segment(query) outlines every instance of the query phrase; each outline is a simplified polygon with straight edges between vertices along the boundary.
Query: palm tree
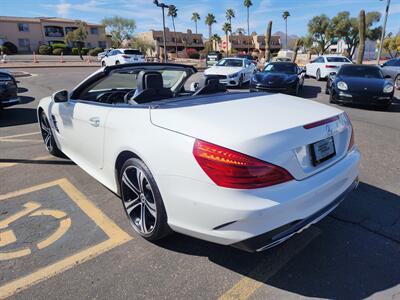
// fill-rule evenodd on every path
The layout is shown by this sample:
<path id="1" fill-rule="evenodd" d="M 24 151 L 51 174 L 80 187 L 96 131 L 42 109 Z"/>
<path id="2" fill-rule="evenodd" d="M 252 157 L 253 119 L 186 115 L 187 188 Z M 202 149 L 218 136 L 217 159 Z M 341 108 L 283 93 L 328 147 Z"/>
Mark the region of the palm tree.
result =
<path id="1" fill-rule="evenodd" d="M 241 27 L 238 27 L 235 32 L 238 34 L 244 34 L 245 33 L 245 29 Z"/>
<path id="2" fill-rule="evenodd" d="M 195 22 L 195 32 L 197 35 L 197 23 L 200 19 L 200 17 L 199 13 L 195 12 L 194 13 L 193 11 L 191 20 Z"/>
<path id="3" fill-rule="evenodd" d="M 209 37 L 211 40 L 212 30 L 212 25 L 217 22 L 214 15 L 210 13 L 207 14 L 209 15 L 207 15 L 205 20 L 205 24 L 208 25 L 209 29 Z"/>
<path id="4" fill-rule="evenodd" d="M 216 45 L 214 44 L 217 44 L 221 42 L 221 37 L 217 34 L 215 34 L 211 36 L 210 40 L 212 41 L 213 49 L 214 50 L 216 50 L 214 46 Z"/>
<path id="5" fill-rule="evenodd" d="M 247 9 L 247 35 L 250 36 L 249 23 L 249 10 L 250 6 L 252 6 L 253 5 L 251 0 L 244 0 L 243 5 L 244 3 L 244 5 Z M 248 49 L 247 52 L 249 52 L 249 49 L 250 45 L 248 45 Z"/>
<path id="6" fill-rule="evenodd" d="M 222 29 L 225 34 L 226 38 L 226 47 L 227 45 L 226 52 L 226 58 L 228 55 L 229 48 L 228 37 L 228 33 L 232 31 L 231 25 L 227 22 L 223 24 Z"/>
<path id="7" fill-rule="evenodd" d="M 226 12 L 226 18 L 229 23 L 231 28 L 232 28 L 232 18 L 235 18 L 235 14 L 233 9 L 227 9 Z"/>
<path id="8" fill-rule="evenodd" d="M 285 45 L 286 50 L 287 48 L 288 43 L 287 39 L 288 41 L 287 30 L 287 19 L 290 15 L 291 14 L 287 11 L 284 11 L 282 15 L 283 19 L 285 20 L 286 26 L 286 34 Z"/>
<path id="9" fill-rule="evenodd" d="M 168 14 L 167 15 L 171 17 L 173 25 L 174 33 L 175 44 L 176 52 L 176 57 L 178 57 L 178 53 L 177 40 L 176 36 L 175 23 L 174 21 L 177 16 L 177 13 L 178 9 L 173 5 L 169 5 L 168 12 Z"/>

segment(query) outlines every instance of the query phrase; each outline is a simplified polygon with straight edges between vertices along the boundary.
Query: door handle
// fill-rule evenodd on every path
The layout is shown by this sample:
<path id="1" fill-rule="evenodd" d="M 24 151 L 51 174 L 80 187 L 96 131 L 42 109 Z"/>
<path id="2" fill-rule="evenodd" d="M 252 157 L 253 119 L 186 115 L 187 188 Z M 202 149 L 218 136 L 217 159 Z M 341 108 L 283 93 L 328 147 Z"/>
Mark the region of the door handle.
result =
<path id="1" fill-rule="evenodd" d="M 100 125 L 100 118 L 98 117 L 93 117 L 89 119 L 89 122 L 92 126 L 97 127 Z"/>

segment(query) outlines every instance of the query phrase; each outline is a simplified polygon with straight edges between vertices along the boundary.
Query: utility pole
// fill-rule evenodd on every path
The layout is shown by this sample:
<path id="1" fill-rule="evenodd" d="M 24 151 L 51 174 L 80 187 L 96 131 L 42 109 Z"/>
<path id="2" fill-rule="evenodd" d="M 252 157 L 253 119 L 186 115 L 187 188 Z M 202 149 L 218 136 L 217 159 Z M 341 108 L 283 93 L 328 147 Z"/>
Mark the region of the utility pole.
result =
<path id="1" fill-rule="evenodd" d="M 390 0 L 387 0 L 386 7 L 384 23 L 381 37 L 380 42 L 380 43 L 377 60 L 377 63 L 379 66 L 381 54 L 383 45 L 383 43 L 385 35 L 386 26 L 388 15 L 390 3 Z M 379 0 L 382 1 L 384 0 Z"/>
<path id="2" fill-rule="evenodd" d="M 170 6 L 163 3 L 159 3 L 159 1 L 158 0 L 154 0 L 153 2 L 154 4 L 162 9 L 163 28 L 163 38 L 164 56 L 164 62 L 167 62 L 167 56 L 166 39 L 165 22 L 165 14 L 164 9 L 169 7 Z"/>

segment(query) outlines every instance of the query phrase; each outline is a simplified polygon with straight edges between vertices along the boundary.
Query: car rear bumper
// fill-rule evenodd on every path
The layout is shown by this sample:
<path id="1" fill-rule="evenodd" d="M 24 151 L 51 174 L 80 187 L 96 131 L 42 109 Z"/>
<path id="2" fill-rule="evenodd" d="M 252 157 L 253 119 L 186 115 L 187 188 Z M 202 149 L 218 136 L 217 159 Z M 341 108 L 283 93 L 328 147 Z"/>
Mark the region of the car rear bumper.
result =
<path id="1" fill-rule="evenodd" d="M 360 156 L 359 149 L 355 148 L 342 159 L 330 167 L 314 175 L 303 180 L 294 180 L 271 187 L 249 190 L 238 190 L 218 187 L 214 184 L 183 177 L 173 176 L 162 176 L 157 178 L 167 211 L 169 225 L 175 231 L 212 242 L 237 247 L 241 245 L 248 250 L 256 250 L 267 245 L 269 237 L 277 239 L 276 234 L 284 233 L 281 241 L 291 236 L 293 232 L 297 232 L 325 216 L 324 212 L 337 206 L 338 199 L 342 199 L 353 186 L 358 177 L 358 167 Z M 253 242 L 252 238 L 261 239 L 260 243 Z M 277 233 L 273 230 L 281 229 Z M 254 243 L 257 247 L 252 247 Z"/>

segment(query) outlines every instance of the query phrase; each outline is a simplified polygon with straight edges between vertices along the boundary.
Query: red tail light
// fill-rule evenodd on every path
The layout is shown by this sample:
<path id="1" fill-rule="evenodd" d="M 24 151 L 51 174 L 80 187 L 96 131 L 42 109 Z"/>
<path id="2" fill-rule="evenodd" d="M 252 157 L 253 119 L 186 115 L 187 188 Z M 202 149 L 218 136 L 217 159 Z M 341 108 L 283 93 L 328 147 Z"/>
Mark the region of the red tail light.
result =
<path id="1" fill-rule="evenodd" d="M 200 166 L 204 171 L 218 186 L 230 188 L 243 189 L 252 189 L 270 186 L 293 180 L 293 178 L 289 172 L 282 168 L 277 166 L 246 155 L 229 149 L 200 140 L 196 140 L 194 144 L 193 154 Z"/>
<path id="2" fill-rule="evenodd" d="M 335 68 L 338 66 L 332 65 L 325 65 L 325 68 Z"/>
<path id="3" fill-rule="evenodd" d="M 344 111 L 344 115 L 348 123 L 351 127 L 351 133 L 348 149 L 346 150 L 350 151 L 353 147 L 355 142 L 354 134 L 354 131 L 353 126 L 349 117 L 347 113 L 345 112 Z"/>
<path id="4" fill-rule="evenodd" d="M 328 118 L 323 120 L 308 124 L 304 125 L 303 128 L 308 129 L 314 128 L 320 126 L 336 121 L 339 119 L 339 116 L 333 116 L 335 117 Z"/>
<path id="5" fill-rule="evenodd" d="M 130 58 L 130 56 L 128 55 L 122 55 L 123 58 Z"/>

